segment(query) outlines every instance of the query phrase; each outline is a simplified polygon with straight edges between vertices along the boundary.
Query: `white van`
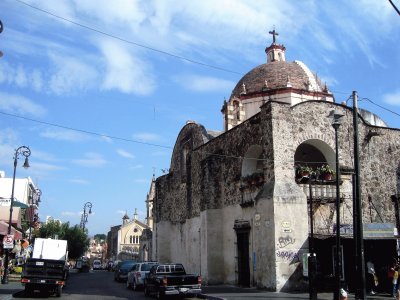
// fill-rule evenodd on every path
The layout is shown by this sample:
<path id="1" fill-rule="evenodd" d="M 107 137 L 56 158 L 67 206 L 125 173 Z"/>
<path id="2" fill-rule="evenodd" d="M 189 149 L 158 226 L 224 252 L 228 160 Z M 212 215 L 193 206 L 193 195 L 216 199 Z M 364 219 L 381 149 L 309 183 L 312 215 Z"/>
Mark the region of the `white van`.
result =
<path id="1" fill-rule="evenodd" d="M 102 264 L 100 260 L 94 260 L 93 263 L 93 270 L 98 270 L 102 269 Z"/>

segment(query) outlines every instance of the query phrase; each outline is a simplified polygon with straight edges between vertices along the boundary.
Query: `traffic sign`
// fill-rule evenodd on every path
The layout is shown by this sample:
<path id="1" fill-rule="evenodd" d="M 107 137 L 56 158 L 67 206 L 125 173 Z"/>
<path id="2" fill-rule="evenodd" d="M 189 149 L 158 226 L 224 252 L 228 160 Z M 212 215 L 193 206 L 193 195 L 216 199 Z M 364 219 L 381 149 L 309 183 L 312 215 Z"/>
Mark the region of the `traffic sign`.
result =
<path id="1" fill-rule="evenodd" d="M 3 248 L 6 249 L 13 249 L 14 245 L 13 240 L 14 242 L 14 235 L 5 235 L 3 239 Z"/>

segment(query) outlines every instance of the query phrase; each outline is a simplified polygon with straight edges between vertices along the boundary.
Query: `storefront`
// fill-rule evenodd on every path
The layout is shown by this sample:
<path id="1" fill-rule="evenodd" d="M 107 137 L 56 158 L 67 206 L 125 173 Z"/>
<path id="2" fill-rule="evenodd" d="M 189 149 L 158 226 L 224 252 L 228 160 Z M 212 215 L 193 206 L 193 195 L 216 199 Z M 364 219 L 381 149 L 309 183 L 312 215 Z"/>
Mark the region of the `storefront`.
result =
<path id="1" fill-rule="evenodd" d="M 368 223 L 364 225 L 363 237 L 364 235 L 364 258 L 365 264 L 369 261 L 373 262 L 379 281 L 378 291 L 389 292 L 390 283 L 387 277 L 388 268 L 394 258 L 398 258 L 398 236 L 395 236 L 394 225 L 390 223 Z M 317 256 L 317 287 L 319 291 L 332 291 L 334 284 L 334 279 L 335 275 L 334 268 L 334 261 L 336 245 L 336 236 L 334 235 L 314 235 L 314 245 Z M 346 225 L 346 230 L 343 229 L 345 225 L 341 229 L 342 269 L 343 276 L 342 280 L 349 291 L 354 291 L 356 278 L 355 273 L 355 255 L 355 245 L 353 237 L 352 226 Z M 367 271 L 365 266 L 365 273 Z"/>

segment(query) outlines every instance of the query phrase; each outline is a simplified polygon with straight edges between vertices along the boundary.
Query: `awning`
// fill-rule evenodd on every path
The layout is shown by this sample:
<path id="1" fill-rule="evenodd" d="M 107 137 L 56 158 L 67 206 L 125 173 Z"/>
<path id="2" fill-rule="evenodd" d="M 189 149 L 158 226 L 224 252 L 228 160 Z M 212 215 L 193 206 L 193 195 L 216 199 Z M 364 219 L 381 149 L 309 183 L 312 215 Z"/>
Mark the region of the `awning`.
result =
<path id="1" fill-rule="evenodd" d="M 8 223 L 5 222 L 0 220 L 0 235 L 4 235 L 3 236 L 8 234 L 8 227 L 9 227 Z M 22 239 L 22 233 L 14 228 L 15 227 L 11 227 L 11 234 L 15 235 L 14 236 L 14 239 Z"/>
<path id="2" fill-rule="evenodd" d="M 21 228 L 21 208 L 19 207 L 13 207 L 12 218 L 12 225 L 16 226 L 17 228 Z M 6 222 L 8 224 L 10 217 L 10 207 L 2 206 L 0 208 L 0 221 Z"/>
<path id="3" fill-rule="evenodd" d="M 363 236 L 363 240 L 395 240 L 400 239 L 400 237 L 398 236 L 392 235 L 394 236 Z M 313 236 L 314 238 L 319 240 L 323 240 L 331 238 L 336 238 L 336 234 L 314 234 Z M 341 234 L 340 237 L 342 239 L 352 239 L 354 238 L 353 235 L 343 234 Z"/>

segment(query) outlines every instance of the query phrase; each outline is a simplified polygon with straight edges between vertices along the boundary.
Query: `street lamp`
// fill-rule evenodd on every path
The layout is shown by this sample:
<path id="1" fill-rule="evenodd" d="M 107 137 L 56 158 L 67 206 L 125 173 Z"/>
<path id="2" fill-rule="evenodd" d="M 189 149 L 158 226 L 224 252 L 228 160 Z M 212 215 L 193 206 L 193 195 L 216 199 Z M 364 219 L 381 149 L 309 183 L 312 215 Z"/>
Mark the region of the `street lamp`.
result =
<path id="1" fill-rule="evenodd" d="M 31 207 L 30 216 L 29 236 L 29 244 L 31 244 L 31 239 L 32 227 L 35 217 L 33 214 L 33 210 L 32 209 L 33 205 L 37 205 L 37 207 L 40 201 L 40 198 L 42 194 L 41 190 L 38 188 L 37 188 L 34 193 L 32 198 L 32 202 L 30 206 Z"/>
<path id="2" fill-rule="evenodd" d="M 332 122 L 331 124 L 335 131 L 335 143 L 336 165 L 336 199 L 335 203 L 336 207 L 336 240 L 335 263 L 335 279 L 336 281 L 334 295 L 334 300 L 339 300 L 340 296 L 341 280 L 341 267 L 342 269 L 340 242 L 340 187 L 339 183 L 340 177 L 339 158 L 338 145 L 338 129 L 341 124 L 341 118 L 345 115 L 338 110 L 331 110 L 329 116 Z"/>
<path id="3" fill-rule="evenodd" d="M 87 222 L 88 214 L 86 212 L 86 208 L 90 209 L 89 210 L 88 213 L 91 214 L 92 203 L 90 202 L 86 202 L 84 205 L 84 210 L 82 214 L 81 219 L 80 227 L 84 230 L 85 230 L 85 225 Z"/>
<path id="4" fill-rule="evenodd" d="M 11 197 L 10 208 L 10 212 L 8 228 L 8 235 L 12 234 L 11 233 L 12 214 L 13 210 L 14 196 L 15 178 L 16 176 L 16 169 L 17 165 L 18 157 L 21 153 L 24 157 L 25 155 L 25 160 L 23 166 L 25 169 L 29 168 L 29 163 L 28 158 L 31 154 L 30 148 L 25 146 L 21 146 L 15 150 L 14 161 L 14 168 L 13 175 L 12 188 Z M 4 274 L 2 280 L 2 284 L 8 284 L 8 275 L 9 253 L 9 249 L 5 249 Z"/>

